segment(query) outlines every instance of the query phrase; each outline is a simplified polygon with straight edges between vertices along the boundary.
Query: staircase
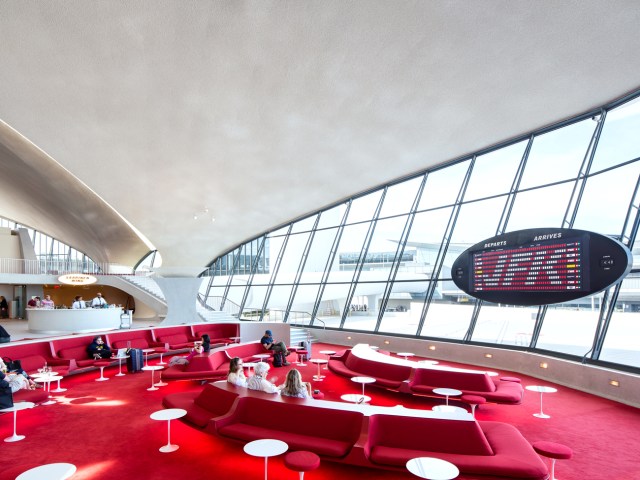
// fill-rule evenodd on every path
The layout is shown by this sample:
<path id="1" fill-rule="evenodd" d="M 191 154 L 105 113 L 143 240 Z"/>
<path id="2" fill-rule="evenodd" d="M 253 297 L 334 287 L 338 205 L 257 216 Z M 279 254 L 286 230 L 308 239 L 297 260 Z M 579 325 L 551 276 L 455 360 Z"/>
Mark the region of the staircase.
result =
<path id="1" fill-rule="evenodd" d="M 312 343 L 315 342 L 315 339 L 311 333 L 311 331 L 303 328 L 290 327 L 290 345 L 299 345 L 304 342 L 309 338 Z"/>
<path id="2" fill-rule="evenodd" d="M 163 301 L 167 301 L 166 300 L 162 291 L 156 282 L 152 278 L 144 276 L 124 275 L 121 277 L 152 295 Z"/>
<path id="3" fill-rule="evenodd" d="M 196 309 L 199 316 L 200 316 L 204 322 L 219 323 L 237 322 L 238 318 L 232 314 L 222 311 L 213 310 L 207 309 L 200 304 L 200 302 L 196 302 Z"/>

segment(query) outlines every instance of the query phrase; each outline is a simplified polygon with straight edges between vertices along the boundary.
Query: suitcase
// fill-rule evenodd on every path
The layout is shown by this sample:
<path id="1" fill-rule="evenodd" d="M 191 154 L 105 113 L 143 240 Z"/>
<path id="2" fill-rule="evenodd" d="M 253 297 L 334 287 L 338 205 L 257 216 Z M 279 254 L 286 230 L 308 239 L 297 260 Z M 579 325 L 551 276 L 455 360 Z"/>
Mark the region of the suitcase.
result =
<path id="1" fill-rule="evenodd" d="M 143 351 L 140 349 L 130 349 L 128 353 L 129 357 L 127 360 L 127 371 L 130 373 L 134 373 L 141 372 L 144 365 L 144 360 Z"/>

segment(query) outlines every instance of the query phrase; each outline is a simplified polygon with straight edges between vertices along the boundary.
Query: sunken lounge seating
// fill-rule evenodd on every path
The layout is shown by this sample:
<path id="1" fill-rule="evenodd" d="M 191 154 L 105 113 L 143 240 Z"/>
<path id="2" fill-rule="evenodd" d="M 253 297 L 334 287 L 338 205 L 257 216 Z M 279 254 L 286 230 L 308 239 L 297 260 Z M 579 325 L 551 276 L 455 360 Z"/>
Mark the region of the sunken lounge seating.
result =
<path id="1" fill-rule="evenodd" d="M 439 458 L 455 464 L 461 472 L 461 479 L 468 475 L 475 479 L 477 474 L 483 479 L 519 479 L 544 480 L 548 478 L 548 469 L 528 442 L 514 426 L 505 423 L 495 422 L 457 421 L 429 418 L 422 418 L 388 415 L 374 415 L 369 418 L 369 433 L 365 448 L 365 455 L 372 464 L 384 467 L 394 467 L 404 471 L 407 460 L 425 456 Z"/>
<path id="2" fill-rule="evenodd" d="M 151 330 L 144 330 L 132 330 L 115 332 L 106 334 L 107 342 L 113 350 L 117 350 L 121 348 L 149 349 L 161 346 L 155 342 Z"/>
<path id="3" fill-rule="evenodd" d="M 153 330 L 153 333 L 156 344 L 155 346 L 163 346 L 168 343 L 171 350 L 178 350 L 192 347 L 193 343 L 196 339 L 191 332 L 191 327 L 184 325 L 186 326 L 181 326 L 158 328 Z"/>
<path id="4" fill-rule="evenodd" d="M 229 414 L 215 421 L 216 430 L 219 435 L 245 442 L 265 438 L 277 439 L 286 442 L 291 450 L 305 450 L 327 457 L 346 457 L 360 436 L 363 419 L 363 414 L 359 412 L 324 408 L 294 403 L 285 403 L 252 397 L 243 397 L 238 399 L 236 406 Z"/>
<path id="5" fill-rule="evenodd" d="M 229 359 L 225 352 L 219 350 L 208 353 L 199 354 L 193 357 L 187 365 L 176 365 L 169 367 L 163 371 L 162 376 L 164 380 L 209 380 L 225 378 L 228 372 L 229 366 Z"/>
<path id="6" fill-rule="evenodd" d="M 245 362 L 256 362 L 257 360 L 253 355 L 262 354 L 271 354 L 272 352 L 265 350 L 262 344 L 258 341 L 232 345 L 228 346 L 223 349 L 226 353 L 229 359 L 236 357 L 241 358 Z"/>
<path id="7" fill-rule="evenodd" d="M 178 392 L 167 395 L 163 400 L 165 408 L 182 408 L 187 410 L 186 421 L 213 434 L 244 442 L 262 438 L 275 438 L 287 442 L 292 450 L 309 450 L 328 460 L 363 466 L 393 470 L 404 470 L 407 459 L 423 456 L 431 456 L 451 461 L 459 467 L 462 473 L 459 479 L 476 480 L 504 480 L 508 479 L 543 480 L 547 478 L 547 468 L 528 442 L 514 426 L 497 422 L 477 422 L 470 415 L 464 416 L 407 408 L 383 407 L 309 399 L 298 399 L 256 391 L 219 381 L 204 386 L 199 392 Z"/>
<path id="8" fill-rule="evenodd" d="M 367 376 L 372 377 L 376 379 L 375 386 L 384 387 L 389 389 L 398 390 L 404 382 L 410 378 L 412 368 L 409 366 L 374 361 L 354 355 L 351 350 L 346 350 L 340 355 L 334 355 L 329 361 L 328 367 L 335 373 L 346 377 Z"/>
<path id="9" fill-rule="evenodd" d="M 94 366 L 95 360 L 88 355 L 87 348 L 93 337 L 94 336 L 87 336 L 85 337 L 73 337 L 53 340 L 51 343 L 53 349 L 55 353 L 55 358 L 70 361 L 70 371 Z"/>
<path id="10" fill-rule="evenodd" d="M 199 338 L 204 334 L 208 334 L 212 345 L 218 344 L 221 345 L 226 345 L 235 342 L 230 338 L 239 336 L 239 324 L 217 324 L 208 323 L 204 324 L 192 325 L 192 332 L 194 337 Z"/>
<path id="11" fill-rule="evenodd" d="M 202 428 L 206 427 L 213 418 L 222 416 L 228 413 L 239 394 L 237 392 L 221 389 L 211 384 L 206 384 L 201 392 L 178 392 L 168 395 L 163 398 L 163 406 L 167 408 L 181 408 L 187 411 L 184 419 L 197 427 Z"/>
<path id="12" fill-rule="evenodd" d="M 410 391 L 414 393 L 433 395 L 433 388 L 451 388 L 459 390 L 468 395 L 478 395 L 484 397 L 487 401 L 504 404 L 521 404 L 523 389 L 520 383 L 507 381 L 494 381 L 486 372 L 474 371 L 465 371 L 461 369 L 450 370 L 433 367 L 415 369 L 414 375 L 409 384 Z"/>

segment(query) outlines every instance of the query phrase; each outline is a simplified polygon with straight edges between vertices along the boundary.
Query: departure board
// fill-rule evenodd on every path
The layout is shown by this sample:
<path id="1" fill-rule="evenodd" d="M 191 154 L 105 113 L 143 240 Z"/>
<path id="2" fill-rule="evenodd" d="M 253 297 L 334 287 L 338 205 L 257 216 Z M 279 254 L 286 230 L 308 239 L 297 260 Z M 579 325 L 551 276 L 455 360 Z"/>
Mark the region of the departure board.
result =
<path id="1" fill-rule="evenodd" d="M 622 280 L 631 270 L 633 260 L 630 250 L 616 239 L 592 232 L 573 229 L 546 229 L 522 230 L 503 234 L 482 241 L 465 250 L 454 262 L 451 269 L 452 279 L 458 288 L 469 295 L 485 301 L 517 305 L 540 305 L 565 302 L 597 293 Z"/>
<path id="2" fill-rule="evenodd" d="M 517 248 L 500 248 L 493 250 L 485 250 L 473 254 L 473 274 L 472 291 L 555 291 L 582 290 L 585 282 L 582 277 L 582 242 L 578 241 L 562 242 L 556 241 L 535 243 Z"/>

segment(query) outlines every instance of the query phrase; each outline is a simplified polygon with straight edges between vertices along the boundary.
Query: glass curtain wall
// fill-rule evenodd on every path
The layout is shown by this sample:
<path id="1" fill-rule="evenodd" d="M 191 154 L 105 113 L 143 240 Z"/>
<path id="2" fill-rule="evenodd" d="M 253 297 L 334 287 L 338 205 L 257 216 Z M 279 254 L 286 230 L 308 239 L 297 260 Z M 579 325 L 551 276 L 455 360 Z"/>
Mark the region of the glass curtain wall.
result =
<path id="1" fill-rule="evenodd" d="M 638 227 L 640 160 L 640 93 L 544 130 L 532 132 L 496 148 L 471 155 L 371 191 L 268 232 L 212 261 L 201 290 L 209 305 L 233 304 L 243 320 L 278 321 L 305 326 L 431 338 L 533 350 L 636 368 L 640 367 L 637 344 L 640 339 L 640 261 L 623 282 L 595 295 L 565 304 L 536 307 L 491 304 L 476 300 L 457 289 L 451 279 L 451 264 L 465 249 L 483 239 L 506 232 L 529 228 L 558 227 L 589 230 L 616 238 L 638 253 L 636 238 Z"/>
<path id="2" fill-rule="evenodd" d="M 26 229 L 32 242 L 41 273 L 46 274 L 58 274 L 58 272 L 63 272 L 74 271 L 86 273 L 101 273 L 100 267 L 96 264 L 85 254 L 41 232 L 13 221 L 0 217 L 0 227 L 15 229 L 23 228 Z"/>

